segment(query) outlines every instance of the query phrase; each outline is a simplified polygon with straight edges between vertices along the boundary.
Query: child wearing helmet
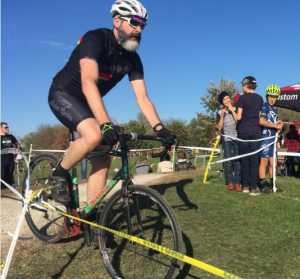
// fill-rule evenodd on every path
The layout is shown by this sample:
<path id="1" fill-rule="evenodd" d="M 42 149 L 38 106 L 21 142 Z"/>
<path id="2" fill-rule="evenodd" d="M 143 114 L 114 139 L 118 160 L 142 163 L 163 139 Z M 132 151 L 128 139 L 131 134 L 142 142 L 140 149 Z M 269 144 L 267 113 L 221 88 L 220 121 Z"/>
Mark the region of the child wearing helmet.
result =
<path id="1" fill-rule="evenodd" d="M 283 122 L 278 121 L 278 113 L 277 109 L 274 105 L 277 99 L 280 94 L 280 88 L 275 85 L 269 85 L 266 90 L 266 98 L 267 102 L 263 104 L 262 110 L 260 115 L 259 122 L 262 128 L 261 137 L 264 138 L 273 137 L 276 135 L 277 131 L 283 129 Z M 273 175 L 273 160 L 274 148 L 276 148 L 275 144 L 268 145 L 273 142 L 274 138 L 266 139 L 261 142 L 261 148 L 265 148 L 261 152 L 259 171 L 260 183 L 259 187 L 261 192 L 268 194 L 270 193 L 273 186 L 273 178 L 276 174 L 275 172 Z M 269 172 L 271 183 L 271 188 L 269 188 L 266 179 L 266 170 L 268 163 L 270 164 L 269 168 Z M 277 187 L 277 192 L 283 192 L 283 190 Z M 277 151 L 274 155 L 277 157 Z M 276 165 L 277 163 L 277 158 L 276 159 Z"/>

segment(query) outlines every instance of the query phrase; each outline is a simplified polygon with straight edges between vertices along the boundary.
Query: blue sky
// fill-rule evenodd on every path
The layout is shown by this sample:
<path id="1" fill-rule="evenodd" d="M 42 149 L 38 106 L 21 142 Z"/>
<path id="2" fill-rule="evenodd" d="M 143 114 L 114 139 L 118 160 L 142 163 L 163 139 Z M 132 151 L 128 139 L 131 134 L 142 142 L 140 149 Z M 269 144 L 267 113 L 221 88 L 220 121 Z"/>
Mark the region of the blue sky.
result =
<path id="1" fill-rule="evenodd" d="M 138 51 L 144 66 L 146 87 L 151 100 L 155 105 L 161 119 L 178 118 L 189 121 L 196 116 L 195 111 L 205 112 L 200 103 L 200 96 L 206 93 L 205 87 L 210 85 L 210 79 L 217 84 L 221 77 L 235 80 L 238 84 L 246 75 L 252 75 L 257 79 L 258 85 L 257 92 L 263 96 L 265 88 L 272 83 L 282 87 L 300 82 L 300 37 L 299 33 L 300 19 L 300 0 L 255 0 L 251 1 L 231 0 L 176 0 L 143 0 L 149 15 L 148 24 L 142 34 L 142 41 Z M 6 0 L 1 3 L 1 121 L 8 122 L 12 134 L 21 137 L 36 130 L 39 124 L 52 124 L 59 123 L 50 110 L 47 100 L 48 91 L 53 77 L 66 63 L 79 38 L 89 30 L 100 28 L 112 28 L 112 20 L 109 13 L 113 0 L 89 0 L 85 1 L 71 0 Z M 121 124 L 135 118 L 139 110 L 128 79 L 126 76 L 104 99 L 109 114 Z"/>

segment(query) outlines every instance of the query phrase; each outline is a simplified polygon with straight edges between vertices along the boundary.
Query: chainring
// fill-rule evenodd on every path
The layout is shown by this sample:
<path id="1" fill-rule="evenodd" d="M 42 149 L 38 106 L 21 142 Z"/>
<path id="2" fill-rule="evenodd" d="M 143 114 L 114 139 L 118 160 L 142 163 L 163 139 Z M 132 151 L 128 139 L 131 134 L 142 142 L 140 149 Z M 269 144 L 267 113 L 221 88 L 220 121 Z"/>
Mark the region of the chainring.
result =
<path id="1" fill-rule="evenodd" d="M 72 237 L 76 236 L 79 233 L 81 225 L 81 221 L 67 217 L 65 215 L 64 220 L 64 226 L 66 233 Z M 71 213 L 69 213 L 69 215 L 76 217 L 76 218 L 80 218 L 79 214 L 75 209 L 71 209 Z M 68 215 L 68 211 L 67 213 Z"/>

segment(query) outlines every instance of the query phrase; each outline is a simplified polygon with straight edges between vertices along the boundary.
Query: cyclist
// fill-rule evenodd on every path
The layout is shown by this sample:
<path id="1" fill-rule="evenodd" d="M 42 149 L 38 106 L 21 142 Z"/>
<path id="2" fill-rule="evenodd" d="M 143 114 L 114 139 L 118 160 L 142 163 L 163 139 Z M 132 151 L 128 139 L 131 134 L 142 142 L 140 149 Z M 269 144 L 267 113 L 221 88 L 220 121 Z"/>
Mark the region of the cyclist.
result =
<path id="1" fill-rule="evenodd" d="M 262 129 L 261 135 L 262 139 L 265 138 L 275 136 L 277 131 L 283 129 L 283 122 L 279 123 L 278 118 L 278 114 L 277 109 L 274 105 L 277 99 L 281 92 L 279 87 L 275 85 L 271 85 L 266 88 L 266 97 L 267 103 L 264 103 L 262 109 L 259 120 L 259 124 L 261 125 Z M 259 171 L 260 183 L 259 187 L 261 192 L 268 194 L 270 193 L 273 186 L 273 177 L 277 173 L 273 174 L 273 160 L 274 148 L 276 148 L 274 144 L 267 146 L 269 144 L 274 141 L 274 138 L 270 139 L 266 139 L 261 142 L 261 148 L 265 147 L 260 154 L 260 162 Z M 266 180 L 266 169 L 269 162 L 269 172 L 271 183 L 271 190 L 268 186 Z M 277 192 L 283 192 L 283 189 L 277 188 Z M 275 163 L 277 166 L 277 158 Z M 277 157 L 277 152 L 276 152 L 275 156 Z"/>
<path id="2" fill-rule="evenodd" d="M 103 141 L 111 147 L 119 141 L 118 136 L 120 132 L 120 128 L 112 123 L 102 99 L 127 73 L 135 95 L 138 106 L 157 134 L 166 139 L 166 147 L 170 148 L 173 143 L 175 135 L 163 126 L 157 114 L 155 107 L 148 97 L 144 80 L 143 66 L 139 56 L 136 52 L 141 40 L 141 34 L 147 23 L 148 15 L 146 10 L 141 3 L 135 0 L 117 0 L 112 6 L 110 13 L 113 18 L 113 30 L 103 28 L 89 31 L 79 40 L 66 65 L 53 79 L 48 99 L 51 110 L 64 125 L 80 134 L 81 138 L 77 139 L 70 147 L 62 160 L 50 176 L 49 181 L 53 186 L 52 195 L 55 200 L 63 204 L 68 204 L 70 200 L 67 189 L 67 182 L 66 177 L 68 172 L 74 164 L 80 161 Z M 91 174 L 88 181 L 87 198 L 88 204 L 94 199 L 101 188 L 105 185 L 110 164 L 110 156 L 93 159 Z"/>

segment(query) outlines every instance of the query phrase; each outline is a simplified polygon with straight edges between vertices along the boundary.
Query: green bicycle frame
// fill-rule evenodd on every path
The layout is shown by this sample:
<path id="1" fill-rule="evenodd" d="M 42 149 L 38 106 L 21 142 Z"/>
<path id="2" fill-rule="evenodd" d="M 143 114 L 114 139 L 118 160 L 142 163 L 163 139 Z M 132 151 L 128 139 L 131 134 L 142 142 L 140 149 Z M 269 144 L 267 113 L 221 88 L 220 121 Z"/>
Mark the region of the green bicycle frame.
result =
<path id="1" fill-rule="evenodd" d="M 112 156 L 121 157 L 122 163 L 122 168 L 113 177 L 104 187 L 97 195 L 94 200 L 92 200 L 80 214 L 82 218 L 86 218 L 93 214 L 94 213 L 96 208 L 99 204 L 112 189 L 122 178 L 126 181 L 125 182 L 129 180 L 128 158 L 126 149 L 121 147 L 121 151 L 110 151 L 108 155 Z M 75 203 L 79 205 L 78 192 L 78 187 L 73 187 Z M 92 152 L 97 152 L 97 150 L 96 150 Z"/>

